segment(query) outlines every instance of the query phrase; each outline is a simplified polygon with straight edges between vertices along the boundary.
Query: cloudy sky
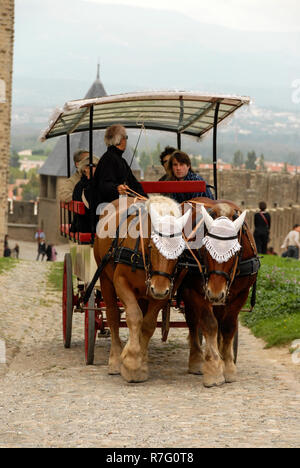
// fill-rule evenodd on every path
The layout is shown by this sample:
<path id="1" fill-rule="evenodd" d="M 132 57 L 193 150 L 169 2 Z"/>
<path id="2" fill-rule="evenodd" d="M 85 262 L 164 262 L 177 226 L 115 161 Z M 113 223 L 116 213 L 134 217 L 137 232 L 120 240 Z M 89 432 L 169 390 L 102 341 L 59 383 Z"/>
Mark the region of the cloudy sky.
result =
<path id="1" fill-rule="evenodd" d="M 86 0 L 84 1 L 102 4 L 119 4 L 165 10 L 177 11 L 205 23 L 220 25 L 236 29 L 258 31 L 270 31 L 277 32 L 300 31 L 300 4 L 299 0 L 204 0 L 132 0 Z"/>
<path id="2" fill-rule="evenodd" d="M 95 77 L 97 62 L 100 58 L 102 80 L 108 94 L 153 89 L 177 89 L 194 90 L 226 94 L 239 94 L 248 95 L 260 105 L 275 105 L 281 108 L 295 108 L 291 96 L 294 89 L 292 85 L 300 79 L 300 0 L 15 0 L 14 103 L 21 105 L 43 102 L 47 105 L 84 96 Z"/>

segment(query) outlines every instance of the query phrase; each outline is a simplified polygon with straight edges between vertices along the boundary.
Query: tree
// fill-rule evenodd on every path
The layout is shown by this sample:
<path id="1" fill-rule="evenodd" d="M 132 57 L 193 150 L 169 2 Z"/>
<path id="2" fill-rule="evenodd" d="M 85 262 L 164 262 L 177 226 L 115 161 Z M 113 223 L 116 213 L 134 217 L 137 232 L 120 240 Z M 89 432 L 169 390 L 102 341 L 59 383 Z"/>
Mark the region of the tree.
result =
<path id="1" fill-rule="evenodd" d="M 140 166 L 144 172 L 145 172 L 148 166 L 151 165 L 151 156 L 150 154 L 143 151 L 139 157 L 139 162 Z"/>
<path id="2" fill-rule="evenodd" d="M 232 162 L 232 166 L 241 168 L 240 167 L 243 165 L 244 160 L 244 156 L 242 152 L 239 150 L 235 152 L 234 155 Z"/>
<path id="3" fill-rule="evenodd" d="M 262 171 L 266 171 L 265 161 L 264 156 L 264 154 L 261 154 L 258 164 L 259 169 Z"/>
<path id="4" fill-rule="evenodd" d="M 256 159 L 257 159 L 255 151 L 252 151 L 247 153 L 247 159 L 245 163 L 245 168 L 248 169 L 252 170 L 256 170 Z"/>
<path id="5" fill-rule="evenodd" d="M 10 166 L 12 167 L 19 168 L 21 164 L 20 165 L 19 156 L 15 151 L 13 151 L 10 157 Z"/>
<path id="6" fill-rule="evenodd" d="M 29 182 L 24 186 L 22 194 L 22 199 L 25 201 L 36 201 L 39 196 L 40 191 L 40 187 L 39 176 L 36 174 L 32 173 Z"/>

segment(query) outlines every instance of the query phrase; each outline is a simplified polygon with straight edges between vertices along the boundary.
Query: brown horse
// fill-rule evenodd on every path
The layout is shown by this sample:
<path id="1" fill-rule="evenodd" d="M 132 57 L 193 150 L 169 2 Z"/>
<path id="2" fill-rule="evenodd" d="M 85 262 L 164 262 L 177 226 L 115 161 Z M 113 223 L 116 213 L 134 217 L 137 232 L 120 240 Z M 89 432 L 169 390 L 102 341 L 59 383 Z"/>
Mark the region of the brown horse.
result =
<path id="1" fill-rule="evenodd" d="M 198 264 L 200 270 L 195 274 L 190 273 L 185 277 L 182 287 L 182 297 L 185 304 L 186 319 L 190 334 L 189 373 L 203 374 L 203 384 L 208 387 L 221 385 L 225 382 L 232 382 L 236 380 L 236 368 L 233 352 L 233 341 L 237 328 L 239 312 L 247 300 L 250 287 L 255 283 L 259 264 L 255 243 L 252 235 L 244 219 L 246 213 L 241 214 L 239 208 L 230 201 L 215 201 L 204 199 L 195 199 L 196 203 L 202 203 L 210 209 L 210 215 L 203 206 L 202 213 L 204 218 L 206 233 L 200 252 L 193 251 L 201 260 L 202 267 Z M 199 328 L 205 338 L 205 348 L 204 353 L 201 347 L 199 337 Z M 194 219 L 196 208 L 194 204 L 193 212 Z"/>
<path id="2" fill-rule="evenodd" d="M 111 347 L 109 361 L 109 374 L 121 374 L 127 382 L 138 382 L 145 381 L 148 377 L 148 366 L 147 361 L 148 345 L 156 327 L 158 312 L 164 307 L 181 280 L 176 273 L 177 259 L 183 249 L 182 230 L 188 218 L 189 214 L 182 216 L 180 205 L 166 197 L 155 196 L 146 202 L 139 202 L 136 206 L 133 199 L 125 199 L 126 206 L 122 208 L 117 200 L 110 205 L 112 209 L 110 213 L 101 216 L 97 228 L 97 234 L 94 246 L 94 255 L 98 265 L 112 248 L 112 241 L 111 237 L 115 237 L 113 249 L 114 254 L 100 275 L 101 290 L 106 306 L 107 321 L 111 332 Z M 168 254 L 162 250 L 161 246 L 166 246 L 169 238 L 173 241 L 174 237 L 170 232 L 160 232 L 165 223 L 167 218 L 178 235 L 176 242 L 180 247 L 176 255 Z M 129 340 L 123 349 L 119 334 L 120 314 L 117 303 L 117 297 L 125 307 L 127 325 L 129 330 Z M 110 226 L 113 226 L 111 235 L 103 235 L 110 230 Z M 135 212 L 130 215 L 130 210 Z M 116 238 L 116 226 L 118 233 Z"/>

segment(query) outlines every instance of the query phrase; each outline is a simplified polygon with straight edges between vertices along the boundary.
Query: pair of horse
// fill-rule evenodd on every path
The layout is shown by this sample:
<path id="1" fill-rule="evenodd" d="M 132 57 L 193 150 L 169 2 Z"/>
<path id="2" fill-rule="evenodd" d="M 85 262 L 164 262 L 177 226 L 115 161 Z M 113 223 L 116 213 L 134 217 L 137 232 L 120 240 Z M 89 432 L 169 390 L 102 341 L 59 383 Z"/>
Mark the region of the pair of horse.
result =
<path id="1" fill-rule="evenodd" d="M 241 214 L 239 208 L 230 201 L 216 201 L 204 198 L 192 200 L 191 209 L 183 215 L 183 207 L 167 197 L 155 196 L 141 203 L 128 197 L 125 209 L 120 209 L 118 201 L 113 202 L 114 210 L 110 215 L 104 214 L 100 217 L 94 247 L 95 258 L 98 266 L 111 247 L 112 239 L 102 234 L 108 231 L 110 222 L 125 227 L 126 235 L 114 242 L 114 248 L 118 253 L 118 263 L 115 254 L 103 270 L 100 277 L 102 295 L 106 304 L 107 321 L 111 334 L 111 347 L 109 359 L 109 374 L 121 374 L 127 382 L 142 382 L 148 379 L 148 344 L 156 328 L 158 312 L 167 305 L 170 298 L 179 287 L 185 307 L 185 316 L 189 331 L 190 348 L 188 370 L 192 374 L 203 374 L 203 384 L 207 387 L 218 386 L 226 382 L 235 382 L 237 374 L 233 351 L 233 341 L 237 329 L 238 315 L 246 301 L 251 287 L 256 280 L 256 272 L 238 276 L 239 264 L 257 256 L 255 242 L 245 222 L 245 212 Z M 201 249 L 190 250 L 187 238 L 192 238 L 199 224 L 199 203 L 201 207 L 206 233 Z M 193 273 L 184 268 L 178 270 L 178 258 L 186 247 L 198 265 L 197 272 Z M 123 348 L 119 334 L 120 313 L 118 307 L 118 297 L 124 306 L 129 334 L 129 339 Z M 192 220 L 190 232 L 182 234 L 188 220 Z M 200 344 L 199 329 L 205 339 L 205 349 Z"/>

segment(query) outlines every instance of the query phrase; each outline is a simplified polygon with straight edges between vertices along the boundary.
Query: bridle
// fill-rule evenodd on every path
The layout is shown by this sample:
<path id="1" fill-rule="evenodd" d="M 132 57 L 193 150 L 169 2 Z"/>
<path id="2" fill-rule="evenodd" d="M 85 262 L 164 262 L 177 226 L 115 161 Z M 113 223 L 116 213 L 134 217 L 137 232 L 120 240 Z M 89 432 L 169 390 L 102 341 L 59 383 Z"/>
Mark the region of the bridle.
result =
<path id="1" fill-rule="evenodd" d="M 170 282 L 170 287 L 169 298 L 171 299 L 173 293 L 175 278 L 177 274 L 177 261 L 172 274 L 165 272 L 157 270 L 152 270 L 151 257 L 151 248 L 152 250 L 151 240 L 149 241 L 148 246 L 148 254 L 146 257 L 143 232 L 142 221 L 142 211 L 140 207 L 139 209 L 140 236 L 141 243 L 141 247 L 146 279 L 145 283 L 147 288 L 146 295 L 150 294 L 151 279 L 152 281 L 153 276 L 161 276 L 167 278 Z M 159 235 L 166 237 L 174 237 L 174 234 L 168 235 L 159 232 L 155 232 Z"/>
<path id="2" fill-rule="evenodd" d="M 173 274 L 170 274 L 166 272 L 161 271 L 152 269 L 151 260 L 151 251 L 152 247 L 151 242 L 149 242 L 148 249 L 148 263 L 144 263 L 146 276 L 146 280 L 145 283 L 147 287 L 147 290 L 146 295 L 148 295 L 150 291 L 151 281 L 154 275 L 155 276 L 161 276 L 167 278 L 170 282 L 170 287 L 169 298 L 171 298 L 173 294 L 173 290 L 174 286 L 175 278 L 177 274 L 177 262 L 172 273 Z"/>
<path id="3" fill-rule="evenodd" d="M 239 251 L 234 254 L 235 260 L 232 268 L 228 275 L 227 272 L 220 270 L 208 270 L 206 258 L 207 249 L 203 248 L 205 253 L 203 257 L 204 263 L 204 267 L 205 273 L 202 272 L 203 278 L 204 279 L 203 286 L 205 297 L 208 298 L 208 283 L 211 275 L 215 274 L 224 277 L 226 280 L 226 289 L 225 298 L 226 300 L 230 292 L 230 289 L 235 279 L 237 273 L 239 261 L 241 257 L 242 251 L 242 246 Z M 208 232 L 206 235 L 213 238 L 223 241 L 238 239 L 241 245 L 241 240 L 243 225 L 242 227 L 237 235 L 229 237 L 223 237 L 212 234 Z"/>

